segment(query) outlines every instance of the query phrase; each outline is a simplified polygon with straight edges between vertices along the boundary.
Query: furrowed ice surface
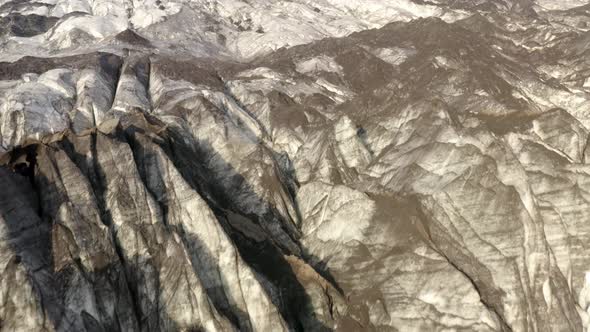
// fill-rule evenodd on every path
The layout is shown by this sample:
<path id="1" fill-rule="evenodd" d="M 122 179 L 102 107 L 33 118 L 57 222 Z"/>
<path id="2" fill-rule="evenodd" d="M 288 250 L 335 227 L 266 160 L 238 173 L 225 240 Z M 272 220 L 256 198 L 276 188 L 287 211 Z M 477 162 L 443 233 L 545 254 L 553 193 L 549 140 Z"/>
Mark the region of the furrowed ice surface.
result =
<path id="1" fill-rule="evenodd" d="M 590 114 L 589 7 L 585 1 L 420 0 L 388 1 L 325 0 L 319 1 L 156 0 L 140 1 L 0 1 L 0 159 L 0 331 L 587 331 L 590 327 L 590 170 L 589 165 Z"/>
<path id="2" fill-rule="evenodd" d="M 415 3 L 409 0 L 399 1 L 361 1 L 325 0 L 312 3 L 300 0 L 295 1 L 249 2 L 234 0 L 204 0 L 92 1 L 88 0 L 65 1 L 4 1 L 0 10 L 0 17 L 10 15 L 14 10 L 24 15 L 39 15 L 50 18 L 54 25 L 30 38 L 22 38 L 19 34 L 7 36 L 5 44 L 1 46 L 3 59 L 14 59 L 24 55 L 76 54 L 95 47 L 93 44 L 105 38 L 112 37 L 129 28 L 139 31 L 153 41 L 177 48 L 187 54 L 228 55 L 246 59 L 273 51 L 280 48 L 304 44 L 327 37 L 341 37 L 357 31 L 380 27 L 392 21 L 407 21 L 415 18 L 436 16 L 452 21 L 465 17 L 466 13 L 460 10 L 451 10 L 431 5 Z"/>

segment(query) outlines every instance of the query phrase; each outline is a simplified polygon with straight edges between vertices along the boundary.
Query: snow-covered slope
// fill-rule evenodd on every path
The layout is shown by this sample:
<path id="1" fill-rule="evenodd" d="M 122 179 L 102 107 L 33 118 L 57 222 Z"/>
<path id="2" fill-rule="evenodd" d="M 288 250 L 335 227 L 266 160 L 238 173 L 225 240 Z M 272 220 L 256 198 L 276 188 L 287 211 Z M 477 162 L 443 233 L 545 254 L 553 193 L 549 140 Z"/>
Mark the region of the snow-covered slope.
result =
<path id="1" fill-rule="evenodd" d="M 82 46 L 91 48 L 93 43 L 112 37 L 128 28 L 134 29 L 152 40 L 179 47 L 186 47 L 188 51 L 210 55 L 222 53 L 245 59 L 281 48 L 303 44 L 327 37 L 341 37 L 356 31 L 380 27 L 392 21 L 407 21 L 415 18 L 436 16 L 451 21 L 464 17 L 466 13 L 459 10 L 447 10 L 437 6 L 413 3 L 409 0 L 399 1 L 352 1 L 348 0 L 296 1 L 186 0 L 173 1 L 161 0 L 133 1 L 52 0 L 41 2 L 29 1 L 19 2 L 4 2 L 0 15 L 7 16 L 16 11 L 22 15 L 39 15 L 58 19 L 54 26 L 43 34 L 27 38 L 16 36 L 9 38 L 3 48 L 4 57 L 17 57 L 23 54 L 76 52 Z M 206 50 L 202 50 L 204 42 L 210 44 Z"/>

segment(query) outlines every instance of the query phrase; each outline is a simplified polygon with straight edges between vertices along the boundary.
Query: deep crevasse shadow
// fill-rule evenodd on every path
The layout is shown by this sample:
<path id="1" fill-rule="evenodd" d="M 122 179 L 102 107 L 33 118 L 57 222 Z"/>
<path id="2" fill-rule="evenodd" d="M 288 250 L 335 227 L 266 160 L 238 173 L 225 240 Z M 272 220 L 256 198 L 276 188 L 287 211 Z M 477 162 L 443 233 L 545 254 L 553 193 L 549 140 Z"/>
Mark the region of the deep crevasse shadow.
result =
<path id="1" fill-rule="evenodd" d="M 284 255 L 288 254 L 274 244 L 267 234 L 263 241 L 254 241 L 232 227 L 227 219 L 232 217 L 228 212 L 233 212 L 241 215 L 249 222 L 256 223 L 260 222 L 257 215 L 242 215 L 240 211 L 231 211 L 233 208 L 225 196 L 224 190 L 216 185 L 212 170 L 206 169 L 202 164 L 203 155 L 193 149 L 197 144 L 188 147 L 177 134 L 169 129 L 165 133 L 167 137 L 158 143 L 176 167 L 185 180 L 205 201 L 214 213 L 244 261 L 252 268 L 268 296 L 279 310 L 284 319 L 293 330 L 303 331 L 314 330 L 318 331 L 331 330 L 322 323 L 311 309 L 311 300 L 287 261 Z M 130 125 L 126 130 L 126 135 L 131 144 L 136 145 L 134 135 L 141 135 L 145 134 L 145 129 Z M 247 185 L 247 180 L 226 161 L 222 167 L 232 170 L 236 180 Z M 181 230 L 179 231 L 185 235 L 185 240 L 187 244 L 200 242 L 200 240 Z M 253 188 L 249 188 L 247 192 L 262 201 Z M 271 213 L 275 216 L 282 215 L 274 209 Z M 241 312 L 235 312 L 236 308 L 228 308 L 239 316 Z M 275 289 L 267 288 L 270 280 Z M 305 318 L 309 322 L 302 322 Z M 279 291 L 278 298 L 275 293 Z"/>
<path id="2" fill-rule="evenodd" d="M 137 268 L 132 263 L 135 259 L 125 263 L 115 256 L 113 261 L 105 262 L 102 268 L 92 271 L 84 268 L 80 262 L 80 257 L 71 252 L 68 257 L 56 256 L 56 246 L 76 245 L 68 241 L 85 240 L 72 238 L 70 233 L 65 238 L 56 220 L 40 207 L 44 205 L 68 203 L 47 195 L 51 193 L 65 194 L 61 189 L 34 169 L 35 165 L 34 153 L 36 146 L 29 146 L 25 152 L 29 157 L 30 165 L 13 164 L 15 170 L 4 166 L 0 167 L 0 205 L 1 227 L 5 229 L 0 249 L 8 250 L 3 254 L 12 256 L 8 269 L 3 272 L 4 276 L 22 268 L 26 275 L 26 280 L 15 280 L 10 292 L 21 292 L 28 287 L 32 288 L 35 297 L 34 302 L 38 310 L 38 318 L 44 326 L 39 328 L 61 331 L 163 331 L 178 331 L 179 329 L 171 319 L 155 328 L 145 328 L 136 315 L 121 318 L 121 313 L 127 311 L 135 303 L 127 297 L 132 294 L 125 276 L 121 274 L 123 266 L 129 271 Z M 97 312 L 90 313 L 77 306 L 77 300 L 90 301 Z M 0 327 L 19 330 L 18 326 L 7 326 L 7 318 Z M 56 268 L 55 260 L 69 262 Z M 84 294 L 89 286 L 92 294 Z M 85 298 L 75 298 L 77 292 Z M 152 307 L 158 308 L 157 304 L 153 302 Z M 23 153 L 17 149 L 15 155 Z M 34 320 L 35 316 L 27 319 Z"/>

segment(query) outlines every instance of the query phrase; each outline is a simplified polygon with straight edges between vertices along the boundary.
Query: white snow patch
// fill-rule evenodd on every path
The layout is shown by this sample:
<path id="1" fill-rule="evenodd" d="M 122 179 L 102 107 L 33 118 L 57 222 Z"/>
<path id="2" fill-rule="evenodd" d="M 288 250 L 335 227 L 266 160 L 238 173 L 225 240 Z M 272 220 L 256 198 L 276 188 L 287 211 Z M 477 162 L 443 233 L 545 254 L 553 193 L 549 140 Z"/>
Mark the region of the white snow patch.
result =
<path id="1" fill-rule="evenodd" d="M 590 271 L 586 271 L 585 276 L 585 282 L 583 287 L 579 294 L 578 303 L 583 310 L 588 311 L 590 304 Z"/>
<path id="2" fill-rule="evenodd" d="M 149 26 L 163 21 L 169 16 L 176 14 L 181 10 L 182 6 L 178 3 L 173 2 L 169 2 L 161 9 L 154 1 L 148 2 L 142 3 L 141 6 L 135 9 L 133 15 L 130 20 L 135 28 L 144 28 Z"/>
<path id="3" fill-rule="evenodd" d="M 313 58 L 296 63 L 296 70 L 299 72 L 304 74 L 312 72 L 318 72 L 322 71 L 326 72 L 341 73 L 343 69 L 333 58 L 323 55 L 318 57 Z"/>
<path id="4" fill-rule="evenodd" d="M 349 91 L 339 87 L 333 84 L 322 78 L 321 78 L 315 81 L 315 83 L 328 91 L 333 93 L 337 95 L 338 96 L 333 97 L 334 100 L 339 103 L 346 101 L 346 97 L 348 97 L 353 94 Z"/>
<path id="5" fill-rule="evenodd" d="M 537 4 L 543 8 L 549 10 L 565 10 L 581 6 L 588 4 L 588 0 L 537 0 Z"/>
<path id="6" fill-rule="evenodd" d="M 551 308 L 552 302 L 552 292 L 549 279 L 547 279 L 543 284 L 543 289 L 542 287 L 545 303 L 546 303 L 548 308 Z"/>
<path id="7" fill-rule="evenodd" d="M 110 36 L 127 29 L 128 25 L 126 19 L 121 18 L 115 19 L 111 17 L 93 16 L 80 16 L 78 17 L 72 17 L 64 21 L 53 30 L 48 31 L 51 40 L 58 40 L 70 33 L 74 29 L 78 29 L 87 33 L 96 38 L 103 38 Z"/>
<path id="8" fill-rule="evenodd" d="M 316 234 L 318 239 L 322 241 L 335 241 L 343 243 L 354 241 L 364 241 L 366 231 L 371 225 L 371 220 L 375 210 L 374 201 L 364 200 L 352 200 L 341 206 L 332 214 L 329 221 L 322 223 Z M 336 197 L 338 195 L 332 194 Z"/>
<path id="9" fill-rule="evenodd" d="M 263 78 L 275 80 L 280 81 L 285 81 L 284 77 L 280 73 L 276 72 L 269 68 L 265 67 L 260 67 L 253 69 L 244 71 L 237 74 L 237 77 L 246 78 Z"/>
<path id="10" fill-rule="evenodd" d="M 372 54 L 376 56 L 382 60 L 388 63 L 392 64 L 396 66 L 400 65 L 406 61 L 410 57 L 416 54 L 416 49 L 406 48 L 394 47 L 392 48 L 380 48 L 373 50 L 369 50 Z"/>

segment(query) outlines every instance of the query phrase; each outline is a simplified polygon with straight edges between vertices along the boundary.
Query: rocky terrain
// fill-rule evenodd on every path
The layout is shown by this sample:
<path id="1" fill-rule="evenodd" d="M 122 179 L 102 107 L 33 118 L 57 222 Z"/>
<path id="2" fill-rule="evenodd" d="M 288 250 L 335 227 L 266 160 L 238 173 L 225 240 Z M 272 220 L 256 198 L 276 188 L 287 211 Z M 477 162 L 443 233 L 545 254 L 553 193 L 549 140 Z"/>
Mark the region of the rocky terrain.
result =
<path id="1" fill-rule="evenodd" d="M 590 7 L 586 0 L 323 0 L 319 1 L 157 0 L 0 0 L 0 331 L 588 331 L 590 323 Z"/>

